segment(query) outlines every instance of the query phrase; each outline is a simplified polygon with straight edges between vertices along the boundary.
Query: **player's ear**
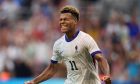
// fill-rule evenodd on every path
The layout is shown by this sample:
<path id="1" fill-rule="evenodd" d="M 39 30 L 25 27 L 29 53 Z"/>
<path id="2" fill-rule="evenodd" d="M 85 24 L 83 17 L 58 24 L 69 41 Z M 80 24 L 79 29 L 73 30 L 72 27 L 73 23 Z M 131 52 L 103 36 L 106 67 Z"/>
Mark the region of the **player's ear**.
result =
<path id="1" fill-rule="evenodd" d="M 76 17 L 72 16 L 75 23 L 78 23 L 78 19 Z"/>
<path id="2" fill-rule="evenodd" d="M 76 25 L 78 24 L 78 20 L 76 19 L 74 19 L 75 26 Z"/>

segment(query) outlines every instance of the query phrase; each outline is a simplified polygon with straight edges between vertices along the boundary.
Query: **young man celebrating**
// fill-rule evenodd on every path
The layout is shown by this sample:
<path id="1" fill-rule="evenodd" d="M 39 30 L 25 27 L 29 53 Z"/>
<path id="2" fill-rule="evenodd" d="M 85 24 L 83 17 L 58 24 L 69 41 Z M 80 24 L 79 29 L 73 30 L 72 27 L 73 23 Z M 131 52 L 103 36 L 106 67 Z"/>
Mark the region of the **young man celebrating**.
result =
<path id="1" fill-rule="evenodd" d="M 78 30 L 77 27 L 79 19 L 79 11 L 75 8 L 71 6 L 66 6 L 62 8 L 60 12 L 60 21 L 61 32 L 66 33 L 62 37 L 55 42 L 53 49 L 53 56 L 52 56 L 50 65 L 38 76 L 34 79 L 30 81 L 25 82 L 25 84 L 37 84 L 46 80 L 47 80 L 53 76 L 56 72 L 59 65 L 62 61 L 65 63 L 67 70 L 67 78 L 65 82 L 65 84 L 101 84 L 101 81 L 101 80 L 106 81 L 106 84 L 111 84 L 111 81 L 109 75 L 109 67 L 107 61 L 102 55 L 100 50 L 93 38 L 89 35 L 83 32 Z M 102 78 L 100 81 L 100 78 L 98 72 L 98 64 L 101 70 L 104 74 L 102 77 Z"/>

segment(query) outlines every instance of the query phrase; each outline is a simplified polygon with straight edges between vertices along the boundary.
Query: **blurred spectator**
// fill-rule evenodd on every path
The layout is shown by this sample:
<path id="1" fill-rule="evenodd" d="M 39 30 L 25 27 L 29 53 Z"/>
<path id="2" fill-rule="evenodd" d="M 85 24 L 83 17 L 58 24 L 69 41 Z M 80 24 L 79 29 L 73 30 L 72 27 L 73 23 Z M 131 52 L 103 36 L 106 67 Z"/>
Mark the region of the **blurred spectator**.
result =
<path id="1" fill-rule="evenodd" d="M 9 20 L 14 19 L 15 19 L 17 14 L 18 8 L 19 8 L 17 4 L 12 1 L 14 0 L 4 0 L 1 6 L 2 6 L 3 11 L 7 13 L 8 19 L 11 19 Z"/>
<path id="2" fill-rule="evenodd" d="M 26 20 L 27 19 L 29 19 L 30 15 L 31 17 L 32 11 L 31 9 L 33 0 L 19 0 L 19 4 L 20 8 L 19 13 L 19 17 Z"/>
<path id="3" fill-rule="evenodd" d="M 31 77 L 32 76 L 32 72 L 29 66 L 26 64 L 21 60 L 17 59 L 17 61 L 16 59 L 14 63 L 15 67 L 14 71 L 15 77 L 21 77 L 19 78 L 24 77 Z"/>
<path id="4" fill-rule="evenodd" d="M 128 23 L 127 24 L 129 29 L 129 33 L 130 39 L 132 42 L 135 41 L 137 41 L 138 35 L 140 35 L 140 29 L 138 23 L 136 19 L 136 15 L 135 14 L 131 17 L 131 21 Z"/>
<path id="5" fill-rule="evenodd" d="M 132 49 L 129 53 L 128 62 L 129 60 L 128 67 L 127 66 L 128 70 L 127 68 L 129 80 L 139 81 L 140 80 L 139 76 L 140 77 L 139 71 L 140 73 L 139 68 L 140 70 L 140 51 L 139 53 L 140 50 L 136 44 L 134 42 L 132 45 Z"/>
<path id="6" fill-rule="evenodd" d="M 110 17 L 108 23 L 107 24 L 106 31 L 108 36 L 112 36 L 112 34 L 116 34 L 118 36 L 121 30 L 118 23 L 118 12 L 114 10 L 115 11 L 111 11 Z"/>
<path id="7" fill-rule="evenodd" d="M 127 52 L 130 48 L 130 43 L 129 38 L 130 40 L 129 35 L 129 30 L 126 24 L 125 18 L 123 14 L 120 14 L 119 18 L 118 16 L 119 20 L 119 26 L 121 30 L 119 33 L 120 39 L 122 43 L 123 47 L 124 45 L 125 50 L 127 50 Z"/>

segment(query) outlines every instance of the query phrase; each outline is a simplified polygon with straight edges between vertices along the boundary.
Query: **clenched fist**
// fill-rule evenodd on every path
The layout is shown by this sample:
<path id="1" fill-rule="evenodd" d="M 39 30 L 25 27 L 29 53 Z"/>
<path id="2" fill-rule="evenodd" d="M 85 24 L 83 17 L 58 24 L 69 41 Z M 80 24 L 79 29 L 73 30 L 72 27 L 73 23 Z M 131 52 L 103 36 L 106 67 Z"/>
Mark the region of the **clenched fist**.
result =
<path id="1" fill-rule="evenodd" d="M 100 76 L 100 79 L 106 84 L 112 84 L 111 81 L 111 80 L 110 76 Z"/>
<path id="2" fill-rule="evenodd" d="M 112 79 L 108 78 L 104 80 L 105 84 L 111 84 L 111 80 Z"/>

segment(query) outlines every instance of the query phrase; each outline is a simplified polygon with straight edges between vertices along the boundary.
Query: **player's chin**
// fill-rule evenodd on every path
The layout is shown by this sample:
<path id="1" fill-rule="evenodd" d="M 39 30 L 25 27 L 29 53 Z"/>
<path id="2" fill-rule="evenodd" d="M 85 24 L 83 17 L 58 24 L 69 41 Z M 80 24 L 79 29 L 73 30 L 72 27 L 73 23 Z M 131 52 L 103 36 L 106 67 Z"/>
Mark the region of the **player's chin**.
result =
<path id="1" fill-rule="evenodd" d="M 65 29 L 61 29 L 62 34 L 63 33 L 65 33 L 69 30 Z"/>

